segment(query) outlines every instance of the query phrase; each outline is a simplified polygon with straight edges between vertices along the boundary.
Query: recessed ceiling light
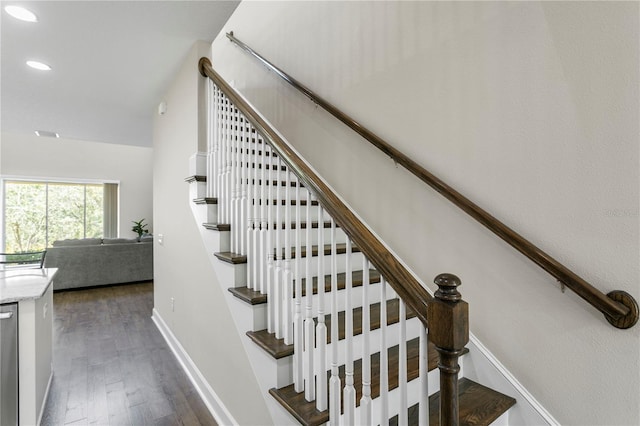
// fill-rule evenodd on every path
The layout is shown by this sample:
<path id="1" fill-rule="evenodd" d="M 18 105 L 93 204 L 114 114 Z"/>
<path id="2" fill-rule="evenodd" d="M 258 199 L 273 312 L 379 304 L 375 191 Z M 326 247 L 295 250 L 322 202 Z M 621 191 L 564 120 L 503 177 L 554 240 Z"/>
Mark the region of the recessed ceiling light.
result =
<path id="1" fill-rule="evenodd" d="M 58 133 L 49 131 L 40 130 L 36 130 L 35 133 L 37 136 L 44 137 L 58 138 L 60 137 Z"/>
<path id="2" fill-rule="evenodd" d="M 30 60 L 26 62 L 28 66 L 38 70 L 48 71 L 52 69 L 51 68 L 50 66 L 44 63 L 37 61 Z"/>
<path id="3" fill-rule="evenodd" d="M 17 19 L 28 22 L 37 22 L 38 20 L 36 15 L 32 12 L 22 7 L 16 6 L 5 6 L 5 10 L 8 14 Z"/>

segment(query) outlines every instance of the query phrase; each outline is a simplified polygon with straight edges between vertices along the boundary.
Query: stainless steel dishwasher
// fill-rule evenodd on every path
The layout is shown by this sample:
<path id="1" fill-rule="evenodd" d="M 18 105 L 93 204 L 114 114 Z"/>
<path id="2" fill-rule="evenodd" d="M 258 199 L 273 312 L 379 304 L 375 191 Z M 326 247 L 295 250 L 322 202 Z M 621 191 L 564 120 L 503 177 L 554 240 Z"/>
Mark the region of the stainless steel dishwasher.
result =
<path id="1" fill-rule="evenodd" d="M 5 426 L 12 426 L 18 424 L 18 303 L 0 305 L 0 425 Z"/>

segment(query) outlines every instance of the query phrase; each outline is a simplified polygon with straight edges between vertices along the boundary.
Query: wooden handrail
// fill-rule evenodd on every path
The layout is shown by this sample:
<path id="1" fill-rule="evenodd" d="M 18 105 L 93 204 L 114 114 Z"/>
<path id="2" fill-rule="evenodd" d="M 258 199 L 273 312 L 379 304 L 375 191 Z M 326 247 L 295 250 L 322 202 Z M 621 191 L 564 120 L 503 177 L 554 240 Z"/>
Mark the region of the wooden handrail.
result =
<path id="1" fill-rule="evenodd" d="M 213 69 L 209 59 L 204 57 L 199 60 L 199 72 L 205 77 L 209 77 L 236 107 L 249 121 L 269 144 L 279 157 L 308 189 L 313 192 L 322 206 L 394 289 L 398 295 L 416 314 L 423 324 L 427 327 L 427 305 L 433 298 L 414 276 L 389 250 L 355 215 L 346 205 L 311 168 L 297 154 L 284 140 L 280 134 L 234 89 Z"/>
<path id="2" fill-rule="evenodd" d="M 467 198 L 387 142 L 289 75 L 239 40 L 231 32 L 226 35 L 231 41 L 255 57 L 266 66 L 314 102 L 389 156 L 395 162 L 401 165 L 417 177 L 490 230 L 554 277 L 561 283 L 573 291 L 590 304 L 603 313 L 608 322 L 615 327 L 624 329 L 633 327 L 637 323 L 639 316 L 638 302 L 629 293 L 619 290 L 611 291 L 606 295 L 519 234 Z"/>

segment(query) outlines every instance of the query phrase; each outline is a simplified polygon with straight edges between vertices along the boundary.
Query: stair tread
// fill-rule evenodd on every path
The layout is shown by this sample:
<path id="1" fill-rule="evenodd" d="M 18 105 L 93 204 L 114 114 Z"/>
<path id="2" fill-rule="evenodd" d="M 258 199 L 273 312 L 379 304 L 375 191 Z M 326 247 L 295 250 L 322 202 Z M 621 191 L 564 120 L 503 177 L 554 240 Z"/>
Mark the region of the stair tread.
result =
<path id="1" fill-rule="evenodd" d="M 228 288 L 230 292 L 248 303 L 253 304 L 267 303 L 267 295 L 255 290 L 244 287 Z M 362 271 L 352 271 L 352 287 L 357 287 L 362 286 Z M 339 290 L 343 290 L 346 285 L 346 273 L 337 273 L 337 286 Z M 370 271 L 370 283 L 372 284 L 380 282 L 380 275 L 376 270 L 372 269 Z M 325 275 L 325 292 L 330 292 L 331 288 L 331 275 Z M 317 277 L 313 277 L 313 294 L 317 294 L 318 290 L 317 285 Z M 306 296 L 306 279 L 302 278 L 302 295 Z"/>
<path id="2" fill-rule="evenodd" d="M 199 197 L 201 198 L 197 198 L 193 199 L 193 202 L 196 204 L 217 204 L 218 201 L 217 198 L 211 197 Z"/>
<path id="3" fill-rule="evenodd" d="M 206 176 L 200 175 L 193 175 L 186 178 L 185 177 L 185 182 L 189 183 L 198 182 L 206 182 Z"/>
<path id="4" fill-rule="evenodd" d="M 230 252 L 220 252 L 213 254 L 219 259 L 225 262 L 235 264 L 247 263 L 247 257 L 248 256 Z M 336 245 L 336 254 L 342 254 L 346 253 L 346 243 L 340 243 Z M 332 251 L 331 244 L 324 244 L 324 255 L 330 255 Z M 314 245 L 312 248 L 312 256 L 318 256 L 318 246 Z M 306 250 L 306 246 L 303 246 L 300 252 L 301 257 L 306 257 L 307 252 Z M 291 248 L 292 259 L 296 257 L 296 247 Z M 355 244 L 352 248 L 352 252 L 360 252 L 360 250 Z"/>
<path id="5" fill-rule="evenodd" d="M 465 378 L 459 380 L 460 425 L 488 425 L 517 402 L 512 398 L 478 384 Z M 321 425 L 329 420 L 329 414 L 328 410 L 320 412 L 315 407 L 315 401 L 309 402 L 305 400 L 304 392 L 296 392 L 293 384 L 277 389 L 270 389 L 270 394 L 291 414 L 302 424 L 312 426 Z M 419 367 L 419 338 L 407 341 L 407 380 L 410 381 L 418 377 Z M 389 391 L 398 387 L 398 345 L 388 349 L 389 365 Z M 371 399 L 379 397 L 379 353 L 372 355 L 371 364 L 372 373 L 371 382 Z M 354 385 L 356 392 L 356 406 L 360 405 L 362 379 L 361 360 L 355 360 L 354 365 Z M 439 416 L 439 392 L 429 397 L 430 411 L 430 424 L 438 425 L 437 420 Z M 437 367 L 438 354 L 433 344 L 429 342 L 428 354 L 429 362 L 429 372 Z M 412 407 L 410 424 L 417 424 L 417 416 L 418 408 L 416 404 Z M 341 381 L 341 390 L 345 385 L 344 365 L 339 370 Z"/>
<path id="6" fill-rule="evenodd" d="M 304 425 L 319 425 L 329 421 L 329 414 L 328 410 L 320 412 L 315 407 L 315 401 L 309 402 L 305 400 L 304 392 L 297 393 L 293 384 L 277 389 L 270 389 L 270 394 L 279 401 L 288 412 Z M 419 338 L 407 340 L 407 380 L 411 381 L 419 375 Z M 398 387 L 399 345 L 388 348 L 388 389 L 392 390 Z M 378 397 L 380 392 L 380 379 L 379 368 L 380 356 L 379 352 L 371 355 L 371 399 Z M 356 405 L 359 405 L 362 388 L 362 360 L 355 360 L 354 365 L 354 385 L 356 392 Z M 428 355 L 429 361 L 429 370 L 436 368 L 438 355 L 433 344 L 429 343 Z M 345 385 L 345 367 L 340 365 L 339 372 L 342 390 Z M 331 373 L 327 372 L 327 381 Z"/>
<path id="7" fill-rule="evenodd" d="M 328 421 L 329 417 L 328 409 L 321 412 L 315 409 L 315 401 L 307 402 L 303 392 L 297 393 L 293 384 L 277 389 L 270 389 L 270 394 L 277 400 L 299 421 L 304 425 L 319 425 Z M 419 374 L 419 337 L 406 341 L 407 349 L 407 382 L 416 379 Z M 399 345 L 388 348 L 388 389 L 392 390 L 398 387 Z M 380 356 L 379 352 L 371 355 L 371 398 L 378 398 L 380 391 Z M 356 392 L 356 405 L 359 406 L 362 395 L 362 360 L 355 360 L 354 365 L 354 385 Z M 428 371 L 437 368 L 439 356 L 434 345 L 429 341 L 428 346 Z M 344 366 L 340 366 L 339 371 L 342 389 L 345 385 L 345 375 Z M 330 377 L 330 371 L 327 371 L 327 381 Z M 466 347 L 462 354 L 469 353 Z"/>
<path id="8" fill-rule="evenodd" d="M 222 231 L 230 231 L 230 224 L 225 224 L 207 223 L 203 223 L 202 226 L 209 230 Z"/>
<path id="9" fill-rule="evenodd" d="M 227 263 L 236 264 L 242 264 L 247 262 L 247 256 L 234 253 L 230 252 L 219 252 L 214 254 L 218 259 Z"/>
<path id="10" fill-rule="evenodd" d="M 275 333 L 270 333 L 266 330 L 252 331 L 246 333 L 252 340 L 276 359 L 282 358 L 293 354 L 293 345 L 286 345 L 283 339 L 279 339 L 275 337 Z M 391 325 L 399 322 L 399 299 L 392 299 L 387 301 L 387 323 Z M 372 331 L 380 328 L 380 303 L 375 303 L 370 305 L 370 327 Z M 354 335 L 358 335 L 362 334 L 362 308 L 355 308 L 353 311 L 353 323 Z M 338 312 L 339 330 L 339 340 L 345 339 L 345 311 Z M 331 343 L 331 329 L 332 325 L 331 316 L 327 315 L 325 318 L 325 322 L 327 329 L 327 337 L 328 343 Z M 408 310 L 406 317 L 408 319 L 415 317 L 415 312 Z M 317 317 L 313 320 L 317 323 Z"/>
<path id="11" fill-rule="evenodd" d="M 247 288 L 248 287 L 240 287 L 236 288 L 230 288 L 227 290 L 240 299 L 252 305 L 263 304 L 267 302 L 267 295 L 262 293 L 259 291 Z"/>
<path id="12" fill-rule="evenodd" d="M 458 383 L 459 389 L 459 424 L 462 426 L 480 426 L 489 425 L 516 403 L 515 399 L 466 378 L 461 378 Z M 440 394 L 439 392 L 429 398 L 429 425 L 439 425 L 439 412 Z M 419 408 L 417 404 L 408 409 L 408 425 L 418 425 L 418 414 Z M 390 426 L 396 426 L 398 418 L 395 415 L 390 421 Z"/>
<path id="13" fill-rule="evenodd" d="M 356 271 L 352 271 L 352 287 L 360 287 L 363 283 L 363 272 L 361 269 Z M 381 280 L 381 275 L 376 269 L 369 269 L 369 280 L 370 284 L 379 283 Z M 342 290 L 346 288 L 346 273 L 337 273 L 337 286 L 338 290 Z M 324 276 L 325 292 L 327 293 L 331 291 L 332 274 L 328 274 Z M 318 277 L 313 277 L 312 282 L 313 294 L 317 294 L 318 290 Z M 301 278 L 302 294 L 303 298 L 306 294 L 306 278 Z M 294 297 L 295 295 L 295 288 L 294 290 Z"/>

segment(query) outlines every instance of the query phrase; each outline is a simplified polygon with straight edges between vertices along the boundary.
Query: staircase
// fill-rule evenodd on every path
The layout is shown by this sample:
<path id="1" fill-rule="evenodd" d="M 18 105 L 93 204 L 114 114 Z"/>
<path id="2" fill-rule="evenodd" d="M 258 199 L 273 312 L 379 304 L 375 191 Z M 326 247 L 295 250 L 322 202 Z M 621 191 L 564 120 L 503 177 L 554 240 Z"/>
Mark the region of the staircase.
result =
<path id="1" fill-rule="evenodd" d="M 291 148 L 273 145 L 274 130 L 265 122 L 246 115 L 235 105 L 238 95 L 222 81 L 208 82 L 209 126 L 208 153 L 194 157 L 189 182 L 194 214 L 203 226 L 203 241 L 215 257 L 214 266 L 219 279 L 228 285 L 236 324 L 255 348 L 250 354 L 258 381 L 281 408 L 274 416 L 278 422 L 309 424 L 428 424 L 460 424 L 475 425 L 508 424 L 508 411 L 516 400 L 464 377 L 468 323 L 443 321 L 446 317 L 465 319 L 466 306 L 456 288 L 461 284 L 455 275 L 443 274 L 435 278 L 440 289 L 434 299 L 404 267 Z"/>

